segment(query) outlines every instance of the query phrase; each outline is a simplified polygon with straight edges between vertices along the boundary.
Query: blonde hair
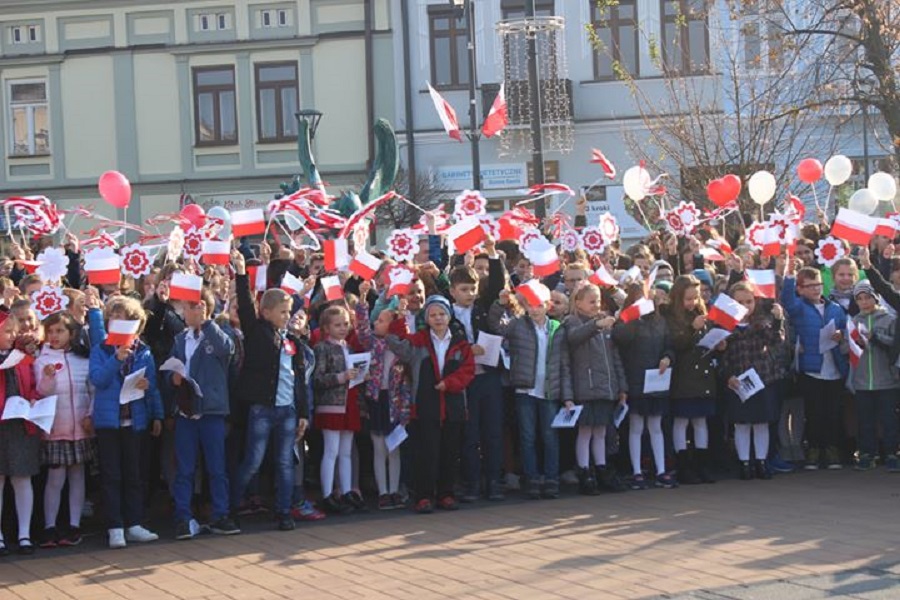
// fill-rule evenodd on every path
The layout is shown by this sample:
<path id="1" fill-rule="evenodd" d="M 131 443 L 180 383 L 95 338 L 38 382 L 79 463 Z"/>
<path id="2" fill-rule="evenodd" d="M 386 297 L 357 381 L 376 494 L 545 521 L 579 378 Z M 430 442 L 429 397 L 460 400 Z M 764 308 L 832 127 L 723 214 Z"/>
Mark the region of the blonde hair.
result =
<path id="1" fill-rule="evenodd" d="M 600 288 L 596 285 L 592 283 L 585 283 L 572 294 L 570 305 L 570 314 L 577 314 L 577 303 L 586 295 L 591 292 L 595 293 L 602 298 L 602 294 Z"/>
<path id="2" fill-rule="evenodd" d="M 334 305 L 325 309 L 321 314 L 319 318 L 319 327 L 325 334 L 332 321 L 342 314 L 347 316 L 349 321 L 350 313 L 344 306 Z"/>
<path id="3" fill-rule="evenodd" d="M 139 321 L 140 323 L 138 333 L 142 333 L 146 322 L 146 313 L 140 302 L 136 299 L 128 296 L 116 296 L 107 303 L 104 312 L 104 320 L 108 329 L 110 317 L 115 313 L 121 313 L 126 320 Z"/>
<path id="4" fill-rule="evenodd" d="M 285 302 L 291 301 L 291 296 L 289 295 L 283 290 L 279 288 L 272 288 L 265 291 L 260 301 L 260 310 L 270 310 Z"/>

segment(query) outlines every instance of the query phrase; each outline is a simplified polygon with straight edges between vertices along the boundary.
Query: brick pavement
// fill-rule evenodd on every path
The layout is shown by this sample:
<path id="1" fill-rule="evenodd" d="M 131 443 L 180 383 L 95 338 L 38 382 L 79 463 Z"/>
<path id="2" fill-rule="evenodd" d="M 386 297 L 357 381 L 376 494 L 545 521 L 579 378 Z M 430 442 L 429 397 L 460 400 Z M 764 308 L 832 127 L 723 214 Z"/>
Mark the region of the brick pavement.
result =
<path id="1" fill-rule="evenodd" d="M 896 517 L 900 494 L 900 477 L 880 472 L 846 472 L 799 473 L 768 482 L 727 481 L 675 490 L 653 490 L 587 498 L 568 495 L 557 501 L 512 500 L 498 504 L 481 503 L 454 514 L 408 515 L 396 512 L 328 519 L 320 523 L 301 524 L 295 532 L 277 532 L 261 517 L 246 522 L 244 535 L 228 538 L 204 536 L 188 542 L 164 541 L 116 552 L 105 549 L 99 534 L 74 550 L 39 551 L 31 558 L 12 557 L 0 560 L 0 599 L 125 598 L 132 600 L 221 598 L 331 598 L 365 600 L 449 598 L 554 599 L 671 597 L 704 600 L 740 600 L 830 598 L 900 598 L 900 568 L 896 557 L 900 528 Z M 171 538 L 171 529 L 160 532 Z"/>

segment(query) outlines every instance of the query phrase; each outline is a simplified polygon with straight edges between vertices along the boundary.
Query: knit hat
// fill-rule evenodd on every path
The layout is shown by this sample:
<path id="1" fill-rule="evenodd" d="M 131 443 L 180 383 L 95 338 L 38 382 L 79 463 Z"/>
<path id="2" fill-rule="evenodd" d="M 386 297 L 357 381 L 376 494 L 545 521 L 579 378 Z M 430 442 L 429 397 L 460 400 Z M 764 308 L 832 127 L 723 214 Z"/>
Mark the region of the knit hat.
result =
<path id="1" fill-rule="evenodd" d="M 654 289 L 659 289 L 665 291 L 666 293 L 670 293 L 672 288 L 672 282 L 665 280 L 659 280 L 654 282 Z"/>
<path id="2" fill-rule="evenodd" d="M 872 285 L 868 281 L 864 280 L 859 282 L 854 286 L 853 291 L 853 297 L 854 299 L 860 294 L 864 293 L 877 298 L 877 296 Z"/>
<path id="3" fill-rule="evenodd" d="M 438 295 L 431 295 L 426 299 L 423 310 L 426 315 L 428 310 L 431 306 L 436 305 L 442 308 L 450 317 L 454 316 L 450 302 L 445 297 Z"/>
<path id="4" fill-rule="evenodd" d="M 692 274 L 704 285 L 708 286 L 709 288 L 713 288 L 713 280 L 710 274 L 707 270 L 703 269 L 695 269 Z"/>

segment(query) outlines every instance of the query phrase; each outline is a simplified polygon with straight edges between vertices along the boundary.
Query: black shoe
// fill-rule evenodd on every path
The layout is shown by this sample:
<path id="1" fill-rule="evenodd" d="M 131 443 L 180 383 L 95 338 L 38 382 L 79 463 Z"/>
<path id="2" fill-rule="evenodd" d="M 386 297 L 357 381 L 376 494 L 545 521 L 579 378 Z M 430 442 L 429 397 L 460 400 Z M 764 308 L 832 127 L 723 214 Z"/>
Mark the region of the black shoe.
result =
<path id="1" fill-rule="evenodd" d="M 189 521 L 180 521 L 176 524 L 175 531 L 175 540 L 188 540 L 193 538 L 194 534 L 192 531 L 191 525 Z"/>
<path id="2" fill-rule="evenodd" d="M 368 507 L 363 497 L 356 491 L 350 491 L 342 496 L 342 501 L 352 507 L 352 509 L 362 512 L 368 512 Z"/>
<path id="3" fill-rule="evenodd" d="M 740 470 L 740 480 L 752 480 L 754 475 L 753 468 L 749 461 L 745 461 L 741 463 Z"/>
<path id="4" fill-rule="evenodd" d="M 59 544 L 59 536 L 56 527 L 49 527 L 43 531 L 39 544 L 40 548 L 45 549 L 56 548 Z"/>
<path id="5" fill-rule="evenodd" d="M 616 469 L 611 466 L 607 465 L 595 469 L 600 487 L 607 491 L 617 493 L 623 492 L 629 489 L 625 482 L 620 478 Z"/>
<path id="6" fill-rule="evenodd" d="M 694 470 L 692 458 L 691 454 L 686 449 L 678 452 L 676 457 L 677 463 L 677 478 L 679 483 L 685 485 L 693 485 L 701 483 L 701 480 Z"/>
<path id="7" fill-rule="evenodd" d="M 560 494 L 558 482 L 554 480 L 544 481 L 543 491 L 542 489 L 541 497 L 545 499 L 558 499 Z"/>
<path id="8" fill-rule="evenodd" d="M 82 540 L 81 528 L 72 526 L 69 529 L 66 534 L 59 539 L 58 545 L 61 547 L 73 547 L 79 545 Z"/>
<path id="9" fill-rule="evenodd" d="M 592 471 L 590 467 L 580 467 L 577 469 L 577 473 L 579 480 L 579 492 L 580 494 L 593 496 L 598 494 L 597 483 Z"/>
<path id="10" fill-rule="evenodd" d="M 488 487 L 488 501 L 501 501 L 505 500 L 505 495 L 502 484 L 495 482 L 491 482 Z"/>
<path id="11" fill-rule="evenodd" d="M 772 480 L 772 475 L 768 468 L 765 460 L 755 460 L 754 463 L 754 474 L 757 479 L 766 480 Z"/>
<path id="12" fill-rule="evenodd" d="M 702 483 L 707 484 L 715 483 L 715 480 L 712 476 L 710 469 L 710 457 L 708 449 L 695 449 L 694 454 L 696 461 L 696 471 L 698 476 Z"/>
<path id="13" fill-rule="evenodd" d="M 343 502 L 335 496 L 331 495 L 321 500 L 320 504 L 321 510 L 329 514 L 338 515 L 348 514 L 348 513 L 353 511 L 352 506 Z"/>
<path id="14" fill-rule="evenodd" d="M 282 515 L 278 517 L 278 523 L 277 528 L 281 531 L 291 531 L 295 529 L 295 523 L 292 517 L 288 514 L 286 515 Z"/>
<path id="15" fill-rule="evenodd" d="M 541 489 L 540 483 L 537 481 L 530 481 L 528 485 L 527 494 L 527 498 L 534 500 L 540 499 L 542 494 Z"/>
<path id="16" fill-rule="evenodd" d="M 210 525 L 210 530 L 213 534 L 222 535 L 233 535 L 240 534 L 241 530 L 233 520 L 228 517 L 223 517 Z"/>
<path id="17" fill-rule="evenodd" d="M 35 551 L 35 547 L 30 539 L 31 538 L 20 538 L 18 541 L 18 554 L 23 555 L 32 555 Z"/>

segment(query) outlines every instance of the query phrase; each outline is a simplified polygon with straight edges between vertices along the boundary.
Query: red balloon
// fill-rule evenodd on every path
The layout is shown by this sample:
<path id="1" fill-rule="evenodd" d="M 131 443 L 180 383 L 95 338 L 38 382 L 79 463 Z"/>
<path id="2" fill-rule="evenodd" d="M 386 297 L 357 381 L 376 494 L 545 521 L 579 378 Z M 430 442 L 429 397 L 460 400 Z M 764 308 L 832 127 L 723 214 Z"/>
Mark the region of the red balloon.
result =
<path id="1" fill-rule="evenodd" d="M 130 203 L 132 192 L 130 182 L 124 175 L 117 171 L 108 171 L 102 174 L 98 182 L 99 193 L 107 203 L 117 208 L 126 208 Z"/>
<path id="2" fill-rule="evenodd" d="M 805 183 L 813 184 L 822 178 L 824 171 L 822 163 L 819 160 L 811 158 L 807 158 L 802 160 L 798 165 L 797 170 L 798 178 Z"/>
<path id="3" fill-rule="evenodd" d="M 719 207 L 723 207 L 736 200 L 740 193 L 742 185 L 739 177 L 730 174 L 721 178 L 710 181 L 707 187 L 707 192 L 709 199 Z"/>
<path id="4" fill-rule="evenodd" d="M 199 204 L 188 204 L 180 211 L 180 216 L 196 228 L 200 228 L 204 225 L 206 217 L 204 209 Z"/>

